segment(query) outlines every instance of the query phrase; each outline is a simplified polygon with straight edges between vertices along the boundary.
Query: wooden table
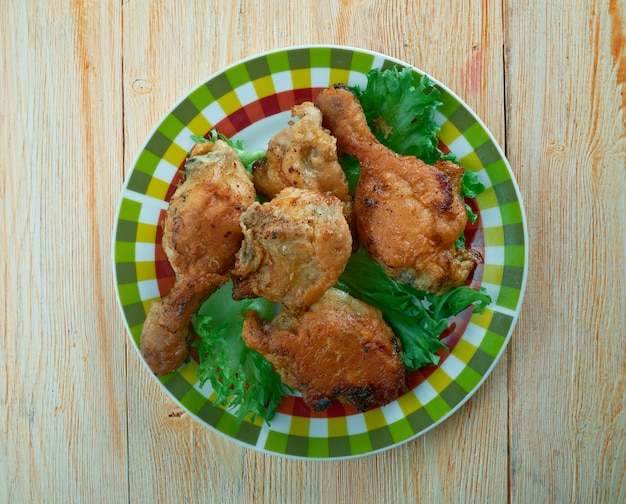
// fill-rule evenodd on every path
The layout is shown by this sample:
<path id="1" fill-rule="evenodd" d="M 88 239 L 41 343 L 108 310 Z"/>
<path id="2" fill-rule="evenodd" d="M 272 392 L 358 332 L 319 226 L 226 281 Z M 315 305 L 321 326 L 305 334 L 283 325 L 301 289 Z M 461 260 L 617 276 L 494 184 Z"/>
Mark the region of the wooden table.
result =
<path id="1" fill-rule="evenodd" d="M 2 163 L 2 243 L 0 278 L 2 343 L 0 347 L 0 502 L 483 502 L 626 503 L 626 295 L 626 203 L 626 3 L 622 0 L 567 0 L 563 2 L 468 2 L 325 0 L 278 3 L 274 0 L 65 2 L 1 0 Z M 504 149 L 517 179 L 527 213 L 530 241 L 530 270 L 522 314 L 504 358 L 477 393 L 445 423 L 400 447 L 359 459 L 325 462 L 291 460 L 257 453 L 216 435 L 179 410 L 142 366 L 126 335 L 115 297 L 111 261 L 112 228 L 119 193 L 137 150 L 162 115 L 184 94 L 224 66 L 264 50 L 309 43 L 343 44 L 379 51 L 414 64 L 448 85 L 480 115 Z"/>

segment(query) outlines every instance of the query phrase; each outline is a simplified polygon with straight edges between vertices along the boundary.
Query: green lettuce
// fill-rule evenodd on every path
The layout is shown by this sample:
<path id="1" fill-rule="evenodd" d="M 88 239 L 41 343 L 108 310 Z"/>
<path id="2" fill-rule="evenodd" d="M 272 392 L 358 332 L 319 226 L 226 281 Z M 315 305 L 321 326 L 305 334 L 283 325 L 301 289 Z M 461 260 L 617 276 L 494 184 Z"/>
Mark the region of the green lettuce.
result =
<path id="1" fill-rule="evenodd" d="M 458 287 L 445 294 L 439 296 L 418 290 L 408 285 L 400 284 L 389 278 L 382 267 L 361 247 L 351 257 L 336 287 L 361 300 L 381 310 L 383 317 L 403 344 L 404 351 L 402 355 L 407 371 L 415 370 L 431 363 L 438 364 L 439 356 L 435 353 L 446 346 L 439 340 L 441 333 L 448 327 L 448 318 L 459 313 L 470 305 L 474 304 L 474 311 L 479 313 L 491 302 L 491 298 L 484 292 L 475 290 L 467 286 Z"/>
<path id="2" fill-rule="evenodd" d="M 425 74 L 416 81 L 413 71 L 408 67 L 398 71 L 398 67 L 385 70 L 374 69 L 368 72 L 366 89 L 361 90 L 358 86 L 351 88 L 361 103 L 370 128 L 380 142 L 396 152 L 405 155 L 413 155 L 431 165 L 444 155 L 439 148 L 436 134 L 440 128 L 435 119 L 435 111 L 442 104 L 439 100 L 441 93 Z"/>
<path id="3" fill-rule="evenodd" d="M 231 147 L 236 150 L 240 160 L 247 170 L 250 171 L 254 162 L 266 156 L 266 149 L 247 150 L 242 140 L 233 140 L 218 132 L 213 128 L 208 135 L 208 137 L 203 137 L 195 135 L 191 135 L 192 140 L 197 143 L 203 143 L 210 142 L 215 143 L 219 139 L 224 141 Z"/>
<path id="4" fill-rule="evenodd" d="M 199 339 L 195 344 L 198 350 L 199 366 L 197 375 L 201 386 L 209 381 L 216 395 L 214 405 L 224 405 L 234 410 L 238 423 L 250 414 L 253 420 L 258 415 L 268 422 L 274 417 L 282 397 L 290 392 L 273 370 L 272 365 L 259 353 L 247 347 L 241 336 L 244 320 L 242 313 L 248 310 L 255 310 L 263 317 L 271 319 L 274 312 L 274 304 L 260 298 L 251 300 L 233 301 L 232 296 L 232 283 L 228 282 L 212 295 L 202 307 L 193 320 L 193 328 Z"/>

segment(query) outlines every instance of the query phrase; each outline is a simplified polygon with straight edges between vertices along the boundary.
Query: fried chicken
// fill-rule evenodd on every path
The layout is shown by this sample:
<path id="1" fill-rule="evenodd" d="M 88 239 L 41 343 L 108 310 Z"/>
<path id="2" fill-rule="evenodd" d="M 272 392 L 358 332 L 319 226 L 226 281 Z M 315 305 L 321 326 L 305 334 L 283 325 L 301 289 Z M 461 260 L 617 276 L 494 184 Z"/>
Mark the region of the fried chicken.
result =
<path id="1" fill-rule="evenodd" d="M 315 411 L 321 411 L 329 407 L 333 399 L 362 411 L 374 406 L 386 404 L 396 399 L 406 388 L 404 364 L 400 355 L 402 351 L 401 343 L 383 319 L 380 311 L 336 289 L 330 288 L 321 299 L 299 317 L 288 314 L 280 314 L 271 322 L 259 318 L 257 312 L 247 311 L 242 336 L 248 347 L 258 351 L 270 362 L 285 384 L 301 392 L 304 402 Z"/>
<path id="2" fill-rule="evenodd" d="M 253 164 L 253 180 L 258 192 L 270 200 L 286 187 L 293 187 L 312 190 L 337 197 L 344 204 L 344 214 L 349 223 L 353 223 L 353 210 L 352 199 L 344 172 L 338 161 L 336 140 L 322 125 L 322 115 L 312 102 L 307 101 L 292 108 L 292 117 L 299 119 L 290 122 L 289 126 L 275 134 L 269 141 L 266 157 Z"/>
<path id="3" fill-rule="evenodd" d="M 335 284 L 346 265 L 351 252 L 352 240 L 348 225 L 343 215 L 341 202 L 335 197 L 304 189 L 286 188 L 270 201 L 262 204 L 254 203 L 240 216 L 244 238 L 233 273 L 233 298 L 238 299 L 262 296 L 270 301 L 283 303 L 285 309 L 295 313 L 302 311 L 319 299 L 327 289 Z"/>
<path id="4" fill-rule="evenodd" d="M 356 157 L 361 165 L 361 172 L 354 199 L 357 228 L 361 243 L 384 268 L 391 277 L 425 291 L 441 294 L 465 282 L 473 268 L 482 259 L 476 251 L 458 248 L 454 245 L 467 224 L 467 214 L 461 192 L 461 181 L 463 168 L 449 161 L 438 162 L 433 167 L 415 157 L 399 155 L 380 143 L 370 130 L 360 103 L 353 93 L 344 86 L 338 85 L 321 91 L 315 104 L 323 113 L 323 123 L 336 138 L 339 151 Z"/>
<path id="5" fill-rule="evenodd" d="M 227 281 L 243 237 L 239 222 L 241 213 L 255 201 L 256 195 L 250 176 L 237 157 L 237 152 L 219 139 L 213 143 L 199 144 L 186 163 L 186 178 L 172 196 L 164 223 L 162 247 L 176 275 L 176 281 L 171 291 L 165 296 L 152 304 L 143 326 L 140 341 L 141 353 L 154 373 L 160 375 L 174 371 L 185 361 L 189 352 L 189 323 L 200 306 L 218 288 Z"/>

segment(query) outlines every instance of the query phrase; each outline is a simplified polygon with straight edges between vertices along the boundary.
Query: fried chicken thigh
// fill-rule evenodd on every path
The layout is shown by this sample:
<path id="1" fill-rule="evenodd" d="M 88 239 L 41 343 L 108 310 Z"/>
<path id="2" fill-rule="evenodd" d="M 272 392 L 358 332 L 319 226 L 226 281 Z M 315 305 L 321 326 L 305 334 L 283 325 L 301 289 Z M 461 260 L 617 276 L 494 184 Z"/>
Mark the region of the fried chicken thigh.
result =
<path id="1" fill-rule="evenodd" d="M 216 143 L 199 144 L 186 163 L 186 178 L 172 196 L 164 223 L 162 247 L 176 275 L 176 281 L 171 291 L 161 299 L 152 304 L 142 329 L 140 345 L 142 355 L 155 374 L 162 375 L 176 370 L 189 355 L 189 323 L 200 306 L 218 288 L 227 281 L 243 237 L 239 222 L 240 214 L 256 200 L 256 193 L 250 177 L 237 156 L 237 152 L 219 139 Z"/>
<path id="2" fill-rule="evenodd" d="M 292 117 L 297 118 L 297 121 L 290 121 L 289 126 L 275 134 L 269 141 L 266 157 L 253 164 L 253 181 L 258 192 L 270 200 L 286 187 L 294 187 L 316 191 L 337 197 L 343 204 L 345 217 L 352 229 L 355 229 L 353 203 L 345 174 L 338 161 L 336 139 L 322 125 L 322 115 L 312 102 L 307 101 L 292 108 Z"/>
<path id="3" fill-rule="evenodd" d="M 315 411 L 321 411 L 329 407 L 333 399 L 363 411 L 371 407 L 388 403 L 396 399 L 406 388 L 404 364 L 400 355 L 403 346 L 383 319 L 379 310 L 360 301 L 337 289 L 331 288 L 310 309 L 298 317 L 288 314 L 280 314 L 271 322 L 260 319 L 255 311 L 247 311 L 242 336 L 247 345 L 260 353 L 270 362 L 285 384 L 301 392 L 304 402 Z"/>
<path id="4" fill-rule="evenodd" d="M 349 227 L 343 215 L 341 202 L 337 198 L 313 191 L 294 188 L 286 188 L 270 201 L 262 204 L 254 203 L 240 216 L 244 238 L 233 273 L 233 298 L 238 299 L 262 296 L 270 301 L 283 303 L 285 309 L 295 313 L 304 310 L 320 298 L 327 289 L 335 284 L 346 265 L 352 249 L 352 240 Z"/>
<path id="5" fill-rule="evenodd" d="M 413 156 L 401 156 L 378 142 L 369 128 L 360 102 L 347 87 L 339 85 L 321 91 L 315 104 L 323 112 L 324 124 L 336 138 L 339 151 L 356 157 L 361 165 L 361 172 L 355 195 L 354 204 L 358 232 L 361 243 L 386 270 L 389 276 L 428 292 L 442 293 L 465 282 L 470 272 L 481 259 L 476 251 L 456 248 L 455 243 L 467 224 L 467 215 L 461 192 L 462 167 L 448 161 L 439 162 L 432 166 Z"/>

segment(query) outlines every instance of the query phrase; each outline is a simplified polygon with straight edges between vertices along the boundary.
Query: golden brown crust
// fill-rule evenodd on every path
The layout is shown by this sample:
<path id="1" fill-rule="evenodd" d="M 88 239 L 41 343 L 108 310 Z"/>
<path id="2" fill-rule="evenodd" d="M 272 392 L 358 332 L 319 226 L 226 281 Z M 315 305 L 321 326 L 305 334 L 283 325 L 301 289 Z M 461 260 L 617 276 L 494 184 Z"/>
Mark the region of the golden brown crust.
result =
<path id="1" fill-rule="evenodd" d="M 202 304 L 217 288 L 226 282 L 229 278 L 219 275 L 210 275 L 205 278 L 194 278 L 189 281 L 182 280 L 177 282 L 169 293 L 161 299 L 153 302 L 143 326 L 140 341 L 142 355 L 152 371 L 159 376 L 175 371 L 188 357 L 191 334 L 188 327 L 191 320 Z"/>
<path id="2" fill-rule="evenodd" d="M 342 205 L 338 199 L 314 191 L 286 188 L 270 201 L 262 204 L 254 203 L 240 216 L 244 239 L 238 254 L 233 276 L 233 298 L 238 299 L 261 296 L 271 301 L 283 303 L 286 309 L 295 312 L 300 312 L 318 300 L 329 287 L 335 285 L 350 256 L 352 244 L 350 231 L 342 212 Z"/>
<path id="3" fill-rule="evenodd" d="M 219 287 L 227 281 L 243 236 L 239 224 L 239 216 L 255 200 L 256 194 L 249 175 L 237 157 L 237 153 L 224 142 L 219 140 L 214 144 L 208 143 L 193 151 L 197 154 L 186 162 L 187 176 L 172 197 L 165 219 L 162 246 L 177 277 L 174 287 L 164 298 L 153 303 L 143 326 L 140 341 L 141 352 L 152 370 L 159 375 L 173 371 L 179 367 L 188 356 L 188 324 L 203 302 Z"/>
<path id="4" fill-rule="evenodd" d="M 293 187 L 310 190 L 337 197 L 344 205 L 344 214 L 351 228 L 355 233 L 353 204 L 345 174 L 338 161 L 336 139 L 322 125 L 322 115 L 312 102 L 307 101 L 292 108 L 292 116 L 298 119 L 290 122 L 289 126 L 275 134 L 269 141 L 266 157 L 256 162 L 253 167 L 253 179 L 257 191 L 268 199 L 273 198 L 286 187 Z"/>
<path id="5" fill-rule="evenodd" d="M 255 312 L 247 312 L 242 337 L 248 346 L 258 351 L 271 362 L 284 383 L 301 392 L 304 402 L 317 412 L 328 408 L 334 399 L 361 410 L 391 402 L 406 390 L 404 365 L 400 355 L 402 345 L 382 318 L 380 311 L 336 289 L 329 289 L 321 299 L 299 317 L 286 314 L 279 315 L 271 322 L 261 320 Z"/>
<path id="6" fill-rule="evenodd" d="M 179 186 L 171 199 L 164 225 L 163 238 L 163 248 L 176 274 L 180 276 L 192 276 L 223 273 L 234 267 L 234 258 L 243 237 L 239 224 L 239 218 L 243 211 L 255 201 L 256 194 L 249 175 L 239 160 L 236 151 L 220 140 L 213 144 L 209 143 L 201 145 L 215 145 L 213 150 L 203 155 L 192 157 L 188 160 L 185 166 L 187 173 L 185 181 Z"/>
<path id="7" fill-rule="evenodd" d="M 383 265 L 390 276 L 429 292 L 442 293 L 465 282 L 469 274 L 480 258 L 479 253 L 457 249 L 455 242 L 463 232 L 467 222 L 467 214 L 460 187 L 463 169 L 451 162 L 442 162 L 433 167 L 413 156 L 401 156 L 379 143 L 370 130 L 361 106 L 354 94 L 344 87 L 338 86 L 320 91 L 316 104 L 324 114 L 324 124 L 336 136 L 338 148 L 345 153 L 356 157 L 361 165 L 361 173 L 354 200 L 358 234 L 362 245 Z"/>
<path id="8" fill-rule="evenodd" d="M 345 175 L 338 161 L 335 138 L 322 125 L 322 114 L 310 101 L 292 107 L 292 117 L 298 117 L 298 121 L 291 121 L 288 127 L 280 131 L 270 139 L 266 157 L 253 166 L 253 179 L 258 192 L 270 199 L 287 187 L 293 187 L 317 191 L 323 194 L 333 195 L 343 202 L 351 199 Z"/>

